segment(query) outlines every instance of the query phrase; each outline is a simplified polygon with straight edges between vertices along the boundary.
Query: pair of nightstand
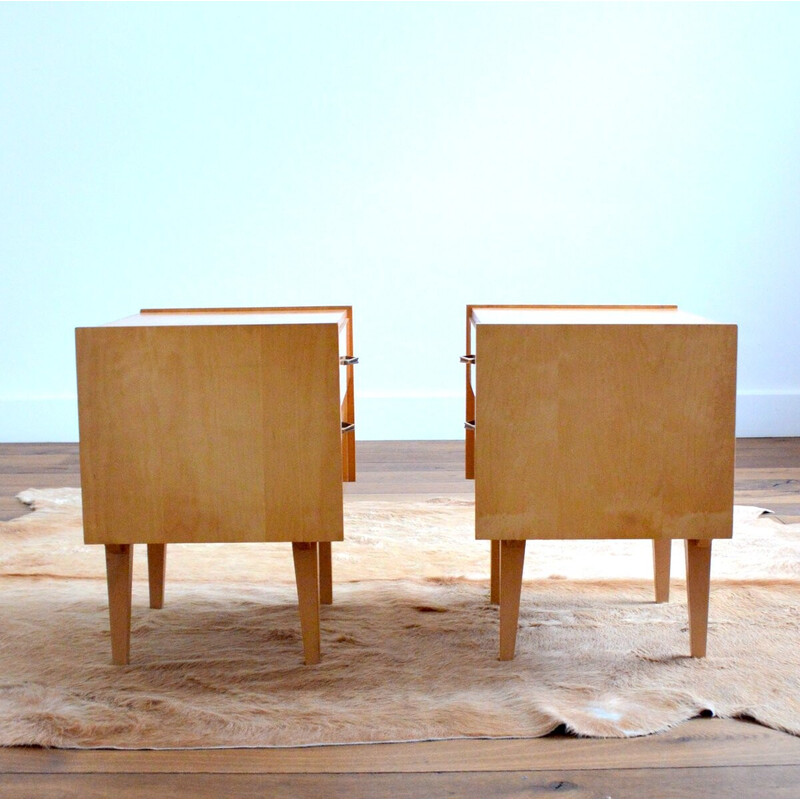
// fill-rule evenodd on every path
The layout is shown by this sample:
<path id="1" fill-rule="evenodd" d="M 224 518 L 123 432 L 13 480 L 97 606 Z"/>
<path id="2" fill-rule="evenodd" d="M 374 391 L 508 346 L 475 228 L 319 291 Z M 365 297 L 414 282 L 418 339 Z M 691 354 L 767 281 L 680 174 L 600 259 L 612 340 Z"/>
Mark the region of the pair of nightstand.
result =
<path id="1" fill-rule="evenodd" d="M 319 604 L 331 602 L 331 542 L 343 539 L 342 480 L 355 480 L 352 307 L 149 310 L 112 324 L 76 330 L 85 542 L 106 546 L 113 662 L 123 664 L 129 660 L 133 544 L 147 543 L 152 607 L 162 605 L 166 544 L 174 542 L 291 541 L 306 663 L 316 663 L 320 658 Z M 667 599 L 671 539 L 685 539 L 692 656 L 705 655 L 711 540 L 732 535 L 736 330 L 666 307 L 471 306 L 467 307 L 466 476 L 476 478 L 476 538 L 492 540 L 492 599 L 500 605 L 500 659 L 514 657 L 525 543 L 529 539 L 647 538 L 654 541 L 657 601 Z"/>

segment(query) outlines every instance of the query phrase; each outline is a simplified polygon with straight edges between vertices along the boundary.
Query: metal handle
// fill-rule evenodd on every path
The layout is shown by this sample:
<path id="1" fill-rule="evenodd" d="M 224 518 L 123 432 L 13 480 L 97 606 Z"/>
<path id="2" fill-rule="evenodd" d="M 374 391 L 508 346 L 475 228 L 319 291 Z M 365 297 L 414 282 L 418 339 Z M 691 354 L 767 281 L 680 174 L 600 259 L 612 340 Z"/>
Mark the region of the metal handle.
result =
<path id="1" fill-rule="evenodd" d="M 347 366 L 357 364 L 359 360 L 358 357 L 350 356 L 340 356 L 340 365 Z"/>
<path id="2" fill-rule="evenodd" d="M 474 420 L 470 421 L 468 421 L 464 423 L 464 425 L 465 429 L 473 431 L 477 430 L 476 429 L 476 425 Z"/>
<path id="3" fill-rule="evenodd" d="M 346 433 L 354 431 L 355 427 L 355 424 L 342 421 L 341 424 L 341 432 Z"/>
<path id="4" fill-rule="evenodd" d="M 459 358 L 461 363 L 474 365 L 476 362 L 476 355 L 463 355 Z"/>

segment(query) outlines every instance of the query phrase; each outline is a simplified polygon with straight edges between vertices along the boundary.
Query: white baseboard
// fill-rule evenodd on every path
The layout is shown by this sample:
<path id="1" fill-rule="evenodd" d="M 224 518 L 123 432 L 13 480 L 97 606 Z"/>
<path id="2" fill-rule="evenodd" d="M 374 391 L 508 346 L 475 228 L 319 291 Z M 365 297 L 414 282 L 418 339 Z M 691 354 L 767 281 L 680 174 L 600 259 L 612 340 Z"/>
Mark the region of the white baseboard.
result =
<path id="1" fill-rule="evenodd" d="M 462 397 L 453 395 L 419 396 L 356 396 L 356 437 L 363 440 L 450 440 L 463 438 L 464 402 Z M 77 399 L 73 395 L 29 398 L 0 398 L 0 442 L 74 442 L 78 440 Z M 736 436 L 741 437 L 787 437 L 800 436 L 800 392 L 766 392 L 745 391 L 738 394 Z"/>

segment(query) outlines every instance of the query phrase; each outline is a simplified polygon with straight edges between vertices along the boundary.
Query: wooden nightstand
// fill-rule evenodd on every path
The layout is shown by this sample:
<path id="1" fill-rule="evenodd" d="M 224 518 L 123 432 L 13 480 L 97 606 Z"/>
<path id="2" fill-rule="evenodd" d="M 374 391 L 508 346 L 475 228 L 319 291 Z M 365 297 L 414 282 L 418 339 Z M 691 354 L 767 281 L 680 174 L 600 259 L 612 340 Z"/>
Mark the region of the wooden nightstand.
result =
<path id="1" fill-rule="evenodd" d="M 657 602 L 668 599 L 670 540 L 686 540 L 691 656 L 706 655 L 711 541 L 732 536 L 737 326 L 720 324 L 680 311 L 675 307 L 467 306 L 467 394 L 466 476 L 475 479 L 477 538 L 492 541 L 492 600 L 500 603 L 500 659 L 508 660 L 514 657 L 525 546 L 527 539 L 575 539 L 642 538 L 653 539 Z"/>
<path id="2" fill-rule="evenodd" d="M 85 542 L 106 546 L 113 663 L 123 664 L 129 661 L 133 544 L 148 544 L 151 607 L 162 606 L 166 543 L 185 542 L 292 542 L 306 664 L 318 662 L 320 655 L 319 602 L 331 603 L 330 543 L 343 539 L 342 480 L 355 480 L 352 308 L 346 307 L 150 310 L 107 325 L 76 329 L 81 471 Z"/>

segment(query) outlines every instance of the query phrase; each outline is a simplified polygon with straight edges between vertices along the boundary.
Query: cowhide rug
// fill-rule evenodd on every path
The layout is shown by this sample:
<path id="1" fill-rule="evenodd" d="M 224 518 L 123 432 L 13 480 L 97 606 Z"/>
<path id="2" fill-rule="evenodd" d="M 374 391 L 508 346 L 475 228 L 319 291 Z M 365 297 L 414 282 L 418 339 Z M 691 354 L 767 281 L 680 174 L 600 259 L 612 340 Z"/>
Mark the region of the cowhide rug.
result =
<path id="1" fill-rule="evenodd" d="M 706 711 L 723 717 L 746 716 L 800 735 L 800 525 L 784 525 L 752 507 L 737 508 L 734 540 L 714 542 L 708 658 L 690 659 L 681 554 L 675 543 L 671 604 L 654 605 L 649 542 L 529 542 L 515 661 L 497 662 L 497 609 L 488 603 L 488 544 L 474 540 L 472 503 L 444 498 L 426 502 L 392 503 L 345 499 L 345 542 L 334 545 L 334 604 L 322 608 L 322 663 L 304 667 L 289 545 L 170 545 L 165 609 L 148 609 L 145 561 L 135 563 L 131 665 L 111 666 L 102 547 L 82 545 L 79 491 L 66 489 L 22 493 L 35 512 L 0 525 L 0 745 L 31 744 L 62 747 L 158 748 L 299 745 L 470 737 L 523 737 L 544 735 L 560 725 L 586 736 L 636 736 L 662 730 Z"/>

